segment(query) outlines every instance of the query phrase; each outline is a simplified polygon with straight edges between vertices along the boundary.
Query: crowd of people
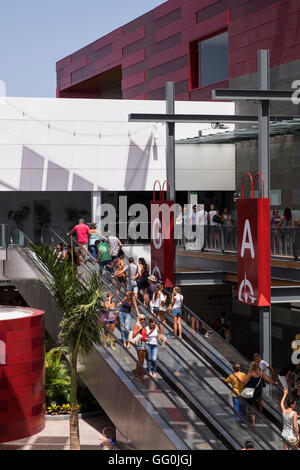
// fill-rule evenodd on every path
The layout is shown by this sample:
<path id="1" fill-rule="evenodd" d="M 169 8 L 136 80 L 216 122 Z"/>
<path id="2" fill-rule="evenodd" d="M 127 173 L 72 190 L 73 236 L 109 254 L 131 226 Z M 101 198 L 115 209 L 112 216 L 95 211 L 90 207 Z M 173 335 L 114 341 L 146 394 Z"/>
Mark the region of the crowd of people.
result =
<path id="1" fill-rule="evenodd" d="M 228 207 L 221 211 L 216 208 L 214 204 L 210 205 L 209 210 L 205 210 L 204 206 L 199 210 L 197 204 L 193 205 L 191 213 L 187 215 L 185 207 L 177 214 L 175 229 L 182 228 L 182 236 L 178 243 L 184 245 L 188 242 L 195 242 L 197 238 L 196 231 L 199 226 L 203 228 L 202 251 L 206 248 L 220 249 L 223 244 L 229 245 L 234 241 L 233 236 L 233 230 L 232 230 L 234 223 L 231 211 Z M 221 239 L 221 233 L 219 229 L 222 225 L 224 237 L 225 238 Z"/>
<path id="2" fill-rule="evenodd" d="M 121 301 L 116 304 L 111 292 L 107 292 L 103 310 L 100 319 L 105 327 L 103 344 L 105 348 L 110 347 L 115 350 L 113 333 L 117 324 L 120 331 L 123 346 L 130 349 L 133 344 L 137 352 L 138 362 L 135 373 L 138 380 L 145 381 L 143 366 L 146 359 L 148 372 L 152 377 L 156 378 L 156 366 L 159 341 L 164 345 L 167 341 L 163 334 L 163 326 L 166 322 L 166 314 L 172 314 L 174 329 L 174 337 L 182 338 L 181 318 L 182 312 L 183 296 L 179 287 L 174 287 L 169 303 L 164 291 L 163 285 L 159 283 L 154 275 L 150 275 L 150 269 L 144 258 L 140 257 L 136 263 L 134 257 L 129 258 L 128 263 L 124 263 L 125 255 L 122 249 L 122 244 L 118 237 L 108 234 L 105 238 L 97 228 L 96 223 L 92 223 L 90 227 L 85 223 L 84 219 L 80 219 L 78 224 L 67 234 L 69 236 L 76 232 L 78 249 L 72 243 L 65 248 L 62 243 L 57 243 L 56 252 L 58 258 L 66 259 L 75 266 L 86 263 L 87 251 L 92 257 L 95 264 L 99 264 L 100 273 L 106 272 L 110 273 L 112 282 L 115 286 L 116 292 L 120 295 L 121 287 L 125 288 L 125 295 Z M 146 327 L 146 317 L 140 313 L 137 301 L 138 297 L 152 315 Z M 135 310 L 137 317 L 136 325 L 131 329 L 132 310 Z"/>
<path id="3" fill-rule="evenodd" d="M 178 232 L 177 236 L 179 245 L 187 246 L 187 243 L 194 243 L 198 241 L 202 251 L 206 249 L 236 251 L 236 237 L 234 229 L 235 222 L 231 211 L 228 207 L 220 210 L 213 204 L 206 210 L 202 204 L 201 210 L 197 204 L 193 205 L 191 213 L 187 214 L 185 207 L 177 215 L 175 227 L 175 233 Z M 296 229 L 300 227 L 300 215 L 297 220 L 293 215 L 291 209 L 287 207 L 280 213 L 279 209 L 274 209 L 270 218 L 271 234 L 271 248 L 273 254 L 293 255 L 296 240 L 298 244 Z M 197 228 L 202 227 L 201 236 L 197 234 Z"/>
<path id="4" fill-rule="evenodd" d="M 273 210 L 271 220 L 271 246 L 272 252 L 285 255 L 292 255 L 295 257 L 299 256 L 295 251 L 295 243 L 297 243 L 298 247 L 300 242 L 298 233 L 295 229 L 300 227 L 300 215 L 297 221 L 295 219 L 290 208 L 286 207 L 284 210 L 282 215 L 280 215 L 279 211 L 275 209 Z"/>
<path id="5" fill-rule="evenodd" d="M 291 363 L 278 372 L 278 382 L 275 379 L 275 373 L 273 367 L 269 364 L 257 353 L 255 353 L 249 369 L 248 374 L 241 372 L 240 364 L 237 363 L 233 365 L 233 373 L 226 378 L 220 377 L 223 382 L 229 384 L 232 390 L 232 394 L 233 406 L 235 410 L 235 418 L 237 422 L 241 423 L 245 417 L 250 417 L 251 426 L 255 427 L 255 422 L 256 414 L 262 415 L 263 407 L 263 391 L 267 384 L 272 384 L 277 386 L 279 381 L 283 388 L 283 394 L 280 405 L 282 413 L 282 432 L 281 434 L 284 439 L 283 444 L 287 451 L 289 447 L 286 441 L 292 446 L 297 449 L 299 445 L 299 433 L 297 419 L 299 414 L 295 410 L 297 400 L 300 396 L 300 364 L 298 365 Z"/>
<path id="6" fill-rule="evenodd" d="M 69 262 L 78 265 L 86 262 L 86 255 L 88 250 L 101 271 L 105 270 L 111 274 L 111 279 L 119 294 L 122 286 L 126 292 L 123 298 L 116 306 L 111 292 L 107 292 L 105 304 L 101 316 L 101 320 L 104 326 L 104 345 L 106 349 L 109 341 L 111 349 L 115 350 L 113 334 L 117 324 L 120 331 L 123 346 L 129 349 L 134 345 L 137 355 L 137 363 L 135 371 L 136 380 L 145 381 L 144 365 L 146 361 L 148 374 L 154 378 L 157 378 L 157 359 L 159 341 L 164 345 L 167 341 L 164 335 L 164 326 L 168 314 L 172 315 L 173 323 L 173 336 L 182 339 L 182 329 L 181 322 L 183 311 L 183 297 L 180 287 L 174 287 L 169 299 L 165 293 L 163 285 L 158 282 L 155 276 L 150 274 L 149 266 L 143 257 L 139 258 L 137 263 L 133 257 L 129 257 L 128 264 L 124 262 L 125 257 L 120 240 L 116 236 L 109 235 L 105 238 L 98 230 L 96 224 L 91 224 L 90 229 L 81 218 L 78 225 L 69 233 L 76 232 L 80 250 L 75 250 L 72 244 L 65 248 L 59 243 L 56 248 L 57 258 L 67 258 Z M 283 425 L 282 434 L 285 449 L 288 449 L 286 441 L 297 449 L 299 444 L 299 435 L 295 407 L 300 394 L 300 366 L 291 363 L 278 372 L 278 382 L 276 381 L 273 367 L 264 360 L 257 352 L 253 357 L 248 373 L 241 372 L 240 364 L 233 364 L 233 373 L 226 378 L 220 377 L 222 381 L 230 385 L 232 389 L 232 398 L 236 421 L 240 423 L 245 417 L 249 418 L 251 426 L 255 426 L 256 416 L 262 414 L 263 408 L 263 390 L 267 384 L 275 385 L 279 382 L 283 388 L 283 395 L 281 405 Z M 201 328 L 201 322 L 194 317 L 191 326 L 208 337 L 209 329 L 214 329 L 227 341 L 231 341 L 231 332 L 230 321 L 223 311 L 207 328 Z M 139 299 L 152 315 L 148 322 L 144 314 L 139 311 L 137 299 Z M 131 314 L 133 309 L 138 317 L 135 324 L 131 331 Z M 250 441 L 249 449 L 253 448 Z M 208 214 L 207 219 L 212 216 Z"/>

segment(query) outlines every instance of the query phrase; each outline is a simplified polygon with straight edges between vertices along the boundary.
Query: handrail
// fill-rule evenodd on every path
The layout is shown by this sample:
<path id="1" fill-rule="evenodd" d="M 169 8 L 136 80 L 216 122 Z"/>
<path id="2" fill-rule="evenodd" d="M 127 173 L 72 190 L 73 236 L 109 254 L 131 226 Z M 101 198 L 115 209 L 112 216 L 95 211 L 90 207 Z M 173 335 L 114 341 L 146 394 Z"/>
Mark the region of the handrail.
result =
<path id="1" fill-rule="evenodd" d="M 224 398 L 224 397 L 215 390 L 206 380 L 206 379 L 200 376 L 197 376 L 200 381 L 206 385 L 225 405 L 227 407 L 232 408 Z M 172 352 L 176 354 L 184 364 L 188 366 L 196 375 L 197 371 L 189 364 L 177 353 L 168 343 L 168 346 Z M 110 291 L 114 293 L 114 295 L 121 299 L 120 294 L 115 293 L 115 288 L 112 284 L 108 285 L 106 281 L 105 284 Z M 187 344 L 183 343 L 185 348 L 198 360 L 202 360 L 195 354 L 194 350 L 190 348 Z M 259 432 L 256 428 L 254 433 L 259 436 L 267 445 L 270 445 Z M 206 365 L 207 369 L 216 377 L 218 378 L 217 374 L 214 371 L 210 366 Z M 278 436 L 282 439 L 282 437 L 278 430 L 272 428 L 272 432 Z M 138 299 L 139 308 L 140 306 L 148 314 L 150 313 Z M 260 418 L 269 428 L 270 424 L 264 417 L 260 416 Z M 52 229 L 51 229 L 53 233 L 61 239 L 65 244 L 66 242 Z M 170 327 L 164 323 L 163 327 L 170 330 Z M 228 414 L 224 406 L 220 405 L 224 412 Z M 232 393 L 232 389 L 226 384 L 223 384 L 229 389 Z M 157 319 L 158 324 L 161 324 L 160 320 Z M 88 252 L 88 256 L 94 260 Z M 101 274 L 101 279 L 103 280 L 104 276 Z M 90 269 L 90 267 L 86 264 L 84 265 Z M 111 279 L 107 282 L 111 283 Z M 245 420 L 245 424 L 249 425 L 248 424 Z M 250 407 L 253 411 L 255 409 Z M 243 419 L 242 415 L 241 417 L 242 421 Z M 250 406 L 247 404 L 248 407 Z M 256 409 L 255 412 L 256 415 Z"/>
<path id="2" fill-rule="evenodd" d="M 198 379 L 214 393 L 223 403 L 230 408 L 232 408 L 219 392 L 214 389 L 206 379 L 198 375 L 196 370 L 168 343 L 168 348 L 171 349 L 172 353 L 178 356 L 183 363 L 196 374 Z M 106 286 L 117 298 L 122 299 L 121 295 L 116 293 L 114 290 L 115 286 L 112 286 L 109 282 L 109 280 L 104 280 L 102 275 L 102 279 Z M 255 433 L 266 445 L 272 446 L 265 438 L 263 434 L 261 434 L 259 430 L 255 428 L 250 430 Z M 228 384 L 224 383 L 222 384 L 231 392 L 229 393 L 234 393 L 236 397 L 239 397 L 246 404 L 244 398 L 235 393 L 229 386 Z M 249 423 L 244 419 L 243 415 L 235 411 L 235 412 L 239 417 L 241 421 L 249 427 Z M 264 422 L 264 423 L 270 429 L 270 423 L 264 417 L 260 416 L 259 419 Z M 282 441 L 283 439 L 281 435 L 276 428 L 272 428 L 272 432 L 278 436 Z M 211 367 L 205 364 L 206 368 L 217 378 L 219 378 Z M 247 407 L 253 411 L 257 414 L 257 411 L 251 406 L 247 404 Z M 219 403 L 219 405 L 228 416 L 228 411 Z M 150 313 L 141 303 L 140 307 L 149 314 Z M 178 381 L 184 386 L 184 384 L 177 378 L 175 379 Z M 161 324 L 160 320 L 156 318 L 158 324 Z M 193 353 L 187 345 L 185 345 L 189 351 Z M 193 397 L 198 401 L 197 397 L 196 397 L 190 392 Z M 164 328 L 168 328 L 168 325 L 164 324 Z M 197 359 L 201 361 L 195 354 L 193 354 Z M 288 442 L 286 443 L 292 448 Z"/>
<path id="3" fill-rule="evenodd" d="M 213 449 L 217 449 L 214 443 L 209 441 L 207 437 L 203 434 L 202 430 L 198 427 L 196 423 L 194 423 L 184 410 L 180 408 L 174 400 L 167 391 L 163 390 L 159 383 L 155 379 L 149 375 L 148 371 L 143 368 L 145 374 L 155 383 L 157 387 L 169 400 L 175 408 L 179 408 L 180 412 L 206 443 L 210 445 Z M 106 329 L 109 334 L 113 336 L 118 345 L 132 358 L 137 365 L 139 361 L 132 355 L 128 349 L 124 347 L 118 338 L 104 325 L 101 325 Z M 182 435 L 181 437 L 179 432 L 173 429 L 181 440 L 183 440 Z M 27 241 L 31 244 L 31 240 L 24 234 L 23 234 Z M 130 379 L 130 377 L 126 370 L 122 367 L 123 370 Z M 154 407 L 158 410 L 157 406 L 156 406 L 151 402 Z M 112 356 L 116 360 L 113 354 Z"/>
<path id="4" fill-rule="evenodd" d="M 243 358 L 242 354 L 206 323 L 202 318 L 198 316 L 193 312 L 186 306 L 184 305 L 184 309 L 192 316 L 197 320 L 200 320 L 203 325 L 211 331 L 224 345 L 232 350 L 234 354 L 239 354 Z M 264 400 L 271 408 L 274 414 L 278 416 L 278 420 L 281 417 L 278 411 L 269 400 Z M 215 361 L 220 362 L 225 370 L 227 370 L 227 366 L 220 356 L 215 356 L 214 354 Z M 206 350 L 207 354 L 211 356 L 214 352 L 203 343 L 201 343 L 201 348 Z M 185 345 L 191 354 L 199 360 L 199 358 L 195 355 L 194 350 Z M 50 229 L 55 235 L 57 237 L 66 244 L 65 240 L 61 237 L 52 229 Z M 138 305 L 144 309 L 149 313 L 148 311 L 138 298 Z M 171 328 L 167 324 L 162 325 L 169 330 L 170 333 Z M 88 252 L 87 255 L 90 259 L 94 261 L 94 258 Z M 217 374 L 209 367 L 208 367 L 213 374 L 217 377 Z M 123 286 L 119 285 L 120 292 L 124 290 Z M 224 384 L 230 392 L 231 388 L 226 384 Z M 279 386 L 273 385 L 278 390 L 279 390 Z M 169 295 L 168 291 L 163 291 L 166 293 Z M 158 323 L 161 323 L 159 319 L 157 319 Z M 75 242 L 78 247 L 80 246 Z M 115 279 L 115 285 L 117 282 Z M 265 424 L 269 424 L 266 421 Z M 248 361 L 244 358 L 247 363 Z"/>
<path id="5" fill-rule="evenodd" d="M 199 434 L 203 440 L 211 446 L 215 451 L 217 448 L 213 442 L 210 442 L 196 423 L 194 423 L 184 410 L 180 408 L 173 398 L 172 398 L 168 392 L 163 389 L 156 379 L 152 377 L 149 373 L 138 361 L 131 353 L 128 349 L 124 347 L 122 343 L 111 330 L 107 328 L 105 324 L 102 324 L 102 327 L 106 330 L 108 334 L 112 336 L 116 342 L 122 349 L 126 354 L 130 356 L 132 360 L 142 368 L 145 375 L 154 382 L 157 388 L 165 395 L 175 408 L 179 408 L 180 411 L 185 418 L 189 423 Z M 106 351 L 116 360 L 115 355 L 107 349 Z M 121 366 L 123 370 L 126 374 L 128 378 L 132 379 L 131 378 L 125 369 Z M 158 410 L 157 406 L 153 404 L 152 405 Z M 182 438 L 179 434 L 178 437 Z M 140 383 L 137 387 L 139 388 Z"/>

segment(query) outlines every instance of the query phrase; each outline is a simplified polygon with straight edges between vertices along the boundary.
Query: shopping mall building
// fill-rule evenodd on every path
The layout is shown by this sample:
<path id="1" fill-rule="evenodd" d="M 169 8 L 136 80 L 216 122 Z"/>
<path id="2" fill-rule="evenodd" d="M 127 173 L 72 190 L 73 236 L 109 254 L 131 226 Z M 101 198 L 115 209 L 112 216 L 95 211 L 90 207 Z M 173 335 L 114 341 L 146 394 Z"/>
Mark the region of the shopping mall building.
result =
<path id="1" fill-rule="evenodd" d="M 240 0 L 205 1 L 185 0 L 169 0 L 158 7 L 57 62 L 57 99 L 6 98 L 0 105 L 0 144 L 6 158 L 0 162 L 1 205 L 0 212 L 7 239 L 16 241 L 16 231 L 21 228 L 34 241 L 47 240 L 45 234 L 50 226 L 63 236 L 80 216 L 87 220 L 99 222 L 104 203 L 113 204 L 119 217 L 119 196 L 126 196 L 128 208 L 137 202 L 144 203 L 149 208 L 154 180 L 166 179 L 166 126 L 161 123 L 139 123 L 127 122 L 130 113 L 165 113 L 165 81 L 175 81 L 176 112 L 190 114 L 257 114 L 257 106 L 248 102 L 219 102 L 211 100 L 212 90 L 218 88 L 257 88 L 257 50 L 270 49 L 271 88 L 291 90 L 300 66 L 299 2 L 294 0 L 263 0 L 259 2 Z M 192 201 L 204 204 L 208 208 L 212 203 L 219 209 L 230 208 L 236 221 L 235 193 L 240 194 L 242 173 L 257 171 L 257 125 L 204 124 L 176 124 L 176 200 L 182 205 Z M 300 213 L 299 175 L 300 171 L 299 137 L 300 121 L 291 117 L 299 114 L 299 105 L 290 103 L 274 103 L 270 115 L 285 115 L 284 121 L 271 124 L 271 208 L 283 213 L 284 207 L 290 207 L 296 222 Z M 200 269 L 211 269 L 224 272 L 224 278 L 217 287 L 206 278 L 191 296 L 191 307 L 197 310 L 199 288 L 205 301 L 202 313 L 210 321 L 222 311 L 231 312 L 236 279 L 236 263 L 223 252 L 221 260 L 186 257 L 181 251 L 177 265 Z M 273 262 L 273 284 L 298 282 L 298 263 L 293 261 L 299 255 L 297 230 L 287 245 L 274 239 L 273 256 L 281 257 Z M 255 308 L 234 303 L 233 308 L 238 320 L 233 323 L 233 338 L 237 345 L 252 350 L 251 341 L 258 341 L 258 320 Z M 299 324 L 298 306 L 282 305 L 279 299 L 273 309 L 274 343 L 293 338 L 295 326 Z M 130 246 L 128 254 L 149 256 L 149 240 Z M 223 251 L 235 251 L 235 240 L 230 240 L 230 246 Z M 251 339 L 245 331 L 253 331 Z"/>
<path id="2" fill-rule="evenodd" d="M 32 307 L 46 311 L 46 329 L 53 338 L 57 338 L 58 314 L 54 300 L 43 287 L 27 246 L 29 241 L 57 243 L 62 237 L 67 243 L 66 233 L 82 216 L 88 222 L 96 221 L 100 227 L 104 204 L 110 203 L 120 217 L 119 196 L 126 196 L 128 209 L 137 202 L 149 207 L 155 180 L 165 181 L 167 175 L 166 154 L 166 126 L 160 122 L 128 122 L 131 113 L 162 113 L 166 112 L 165 85 L 167 81 L 175 82 L 175 113 L 186 114 L 258 115 L 257 103 L 244 102 L 218 102 L 212 100 L 212 90 L 219 88 L 252 89 L 258 86 L 258 50 L 270 50 L 271 89 L 294 91 L 300 80 L 300 1 L 294 0 L 168 0 L 153 10 L 87 45 L 57 62 L 57 99 L 5 98 L 0 101 L 0 149 L 5 158 L 0 159 L 0 304 Z M 239 361 L 246 371 L 252 355 L 260 349 L 260 318 L 258 308 L 237 302 L 236 221 L 236 199 L 241 191 L 242 175 L 247 171 L 256 173 L 258 165 L 258 125 L 234 125 L 216 121 L 208 123 L 175 124 L 176 201 L 182 204 L 198 202 L 208 208 L 213 203 L 219 211 L 228 208 L 233 214 L 233 228 L 226 232 L 221 231 L 200 250 L 178 244 L 176 255 L 176 284 L 181 285 L 184 295 L 183 341 L 166 346 L 163 354 L 159 353 L 161 381 L 145 391 L 136 382 L 132 372 L 136 365 L 132 354 L 119 348 L 126 359 L 99 346 L 80 365 L 80 376 L 92 392 L 117 428 L 119 438 L 139 449 L 179 449 L 216 447 L 221 436 L 220 448 L 240 448 L 251 432 L 257 446 L 282 448 L 282 442 L 266 423 L 262 423 L 263 438 L 252 429 L 244 431 L 234 420 L 232 409 L 224 403 L 226 392 L 231 405 L 231 395 L 218 378 L 231 372 L 231 363 Z M 295 222 L 295 228 L 287 234 L 271 231 L 272 253 L 271 267 L 272 289 L 272 360 L 276 370 L 290 362 L 292 343 L 300 329 L 300 229 Z M 271 209 L 278 209 L 281 215 L 286 207 L 290 207 L 296 223 L 300 214 L 300 118 L 299 106 L 296 101 L 271 105 L 271 114 L 284 116 L 283 121 L 271 122 Z M 197 320 L 197 315 L 212 325 L 223 311 L 231 320 L 232 345 L 213 332 L 207 339 Z M 150 240 L 133 242 L 122 238 L 125 255 L 144 256 L 150 264 Z M 281 426 L 277 395 L 268 410 Z M 172 321 L 169 317 L 165 329 L 172 333 Z M 140 303 L 141 312 L 151 315 Z M 171 383 L 171 395 L 166 393 Z"/>
<path id="3" fill-rule="evenodd" d="M 158 7 L 57 62 L 57 99 L 7 98 L 0 106 L 1 129 L 0 138 L 1 147 L 6 156 L 1 163 L 1 218 L 9 241 L 16 241 L 15 233 L 20 228 L 34 241 L 45 240 L 49 225 L 63 236 L 81 215 L 88 221 L 100 222 L 103 205 L 110 202 L 119 216 L 119 196 L 126 196 L 128 208 L 138 201 L 149 207 L 154 181 L 166 179 L 166 131 L 163 123 L 139 123 L 127 122 L 130 113 L 165 113 L 165 81 L 175 81 L 176 112 L 190 114 L 257 114 L 256 104 L 211 101 L 211 91 L 217 88 L 257 88 L 257 49 L 270 49 L 272 89 L 292 89 L 300 65 L 299 2 L 292 0 L 265 0 L 258 2 L 239 0 L 213 1 L 169 0 Z M 235 194 L 241 192 L 241 178 L 244 171 L 257 171 L 257 125 L 214 125 L 210 123 L 176 124 L 176 198 L 178 203 L 199 202 L 208 208 L 213 202 L 220 211 L 227 207 L 236 215 Z M 225 274 L 222 280 L 203 279 L 202 286 L 184 288 L 190 290 L 191 307 L 199 310 L 198 293 L 202 293 L 203 307 L 200 313 L 210 321 L 222 311 L 230 313 L 233 307 L 233 341 L 246 352 L 258 343 L 259 322 L 255 308 L 232 303 L 232 292 L 235 297 L 236 264 L 232 257 L 226 258 L 226 248 L 221 259 L 194 258 L 178 252 L 178 266 L 221 271 Z M 291 118 L 271 124 L 271 208 L 282 212 L 285 207 L 291 208 L 296 221 L 300 212 L 299 174 L 300 170 L 299 137 L 300 121 L 291 117 L 299 113 L 299 105 L 276 103 L 270 113 Z M 273 256 L 282 257 L 273 261 L 273 284 L 299 282 L 297 255 L 298 237 L 295 243 L 273 245 Z M 281 356 L 276 353 L 284 338 L 293 339 L 295 327 L 300 324 L 297 304 L 281 304 L 279 299 L 273 309 L 274 357 L 280 364 Z M 149 239 L 129 247 L 128 254 L 149 256 Z M 229 252 L 235 251 L 235 240 L 230 240 Z"/>
<path id="4" fill-rule="evenodd" d="M 296 0 L 169 0 L 144 15 L 117 29 L 57 62 L 57 96 L 63 98 L 116 98 L 146 100 L 165 99 L 165 81 L 175 81 L 176 101 L 211 101 L 212 90 L 217 88 L 248 89 L 258 88 L 258 49 L 270 50 L 271 86 L 272 90 L 291 90 L 298 85 L 293 82 L 300 79 L 300 3 Z M 296 222 L 300 214 L 300 149 L 299 142 L 300 120 L 291 118 L 300 115 L 299 104 L 285 103 L 273 103 L 271 107 L 271 115 L 282 115 L 287 118 L 281 123 L 271 123 L 271 209 L 278 209 L 281 215 L 286 207 L 290 207 Z M 256 173 L 258 164 L 257 126 L 243 125 L 219 135 L 197 135 L 189 144 L 199 148 L 218 143 L 235 146 L 235 191 L 240 194 L 242 174 L 247 171 Z M 274 344 L 278 346 L 283 338 L 293 338 L 295 328 L 300 326 L 299 312 L 285 305 L 273 307 L 273 328 Z M 248 330 L 255 335 L 259 330 L 257 313 L 250 306 L 248 310 L 234 307 L 239 325 L 232 335 L 240 338 L 239 345 L 252 350 Z M 215 298 L 213 290 L 207 287 L 205 308 L 207 315 L 219 303 L 219 310 L 226 309 L 226 304 L 232 293 L 221 289 Z M 273 283 L 280 283 L 275 277 L 291 281 L 300 281 L 298 265 L 294 264 L 290 278 L 278 267 L 273 266 L 274 278 Z M 208 205 L 212 202 L 222 207 L 222 197 L 212 192 L 202 192 L 199 187 L 198 200 Z M 258 114 L 257 104 L 236 101 L 236 114 Z M 188 261 L 194 267 L 225 269 L 216 260 L 192 261 Z M 273 356 L 280 358 L 275 346 Z M 229 259 L 227 269 L 232 270 Z M 233 201 L 229 208 L 235 209 Z M 181 256 L 180 265 L 185 260 Z M 181 184 L 178 176 L 177 185 Z"/>

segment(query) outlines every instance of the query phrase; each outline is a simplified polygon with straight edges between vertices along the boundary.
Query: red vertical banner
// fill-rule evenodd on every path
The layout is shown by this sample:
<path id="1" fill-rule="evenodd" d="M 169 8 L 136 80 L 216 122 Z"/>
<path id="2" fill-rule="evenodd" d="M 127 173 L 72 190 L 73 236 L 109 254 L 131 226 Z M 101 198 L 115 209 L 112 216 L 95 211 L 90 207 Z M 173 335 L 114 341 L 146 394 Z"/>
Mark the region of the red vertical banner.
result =
<path id="1" fill-rule="evenodd" d="M 165 201 L 163 200 L 160 191 L 160 197 L 157 202 L 153 196 L 153 201 L 151 201 L 151 273 L 157 278 L 159 282 L 163 283 L 164 287 L 174 287 L 174 207 L 174 202 L 169 200 Z"/>
<path id="2" fill-rule="evenodd" d="M 238 300 L 243 303 L 255 306 L 270 306 L 271 302 L 271 262 L 270 233 L 270 198 L 259 198 L 243 199 L 243 198 L 238 201 L 237 209 L 238 213 L 238 276 Z M 252 195 L 253 193 L 253 182 L 252 184 Z"/>

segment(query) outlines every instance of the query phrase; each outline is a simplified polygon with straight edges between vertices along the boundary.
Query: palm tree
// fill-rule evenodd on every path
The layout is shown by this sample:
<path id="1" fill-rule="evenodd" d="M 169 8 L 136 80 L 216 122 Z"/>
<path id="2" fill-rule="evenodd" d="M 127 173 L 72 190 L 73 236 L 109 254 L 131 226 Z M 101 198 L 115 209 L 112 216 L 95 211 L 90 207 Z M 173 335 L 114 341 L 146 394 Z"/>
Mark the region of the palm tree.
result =
<path id="1" fill-rule="evenodd" d="M 62 320 L 60 321 L 58 338 L 69 363 L 71 375 L 70 396 L 70 450 L 80 450 L 79 426 L 78 417 L 77 382 L 77 366 L 79 350 L 86 354 L 92 351 L 94 345 L 101 344 L 101 326 L 97 310 L 103 306 L 105 298 L 105 291 L 97 273 L 93 272 L 82 279 L 78 274 L 76 268 L 65 259 L 60 260 L 49 245 L 41 246 L 31 244 L 30 248 L 34 254 L 34 259 L 46 285 L 58 306 L 63 312 Z"/>
<path id="2" fill-rule="evenodd" d="M 65 364 L 61 361 L 62 353 L 61 348 L 53 348 L 45 353 L 45 377 L 46 399 L 46 404 L 49 405 L 53 402 L 62 401 L 62 403 L 69 403 L 70 399 L 70 376 L 69 371 Z"/>

